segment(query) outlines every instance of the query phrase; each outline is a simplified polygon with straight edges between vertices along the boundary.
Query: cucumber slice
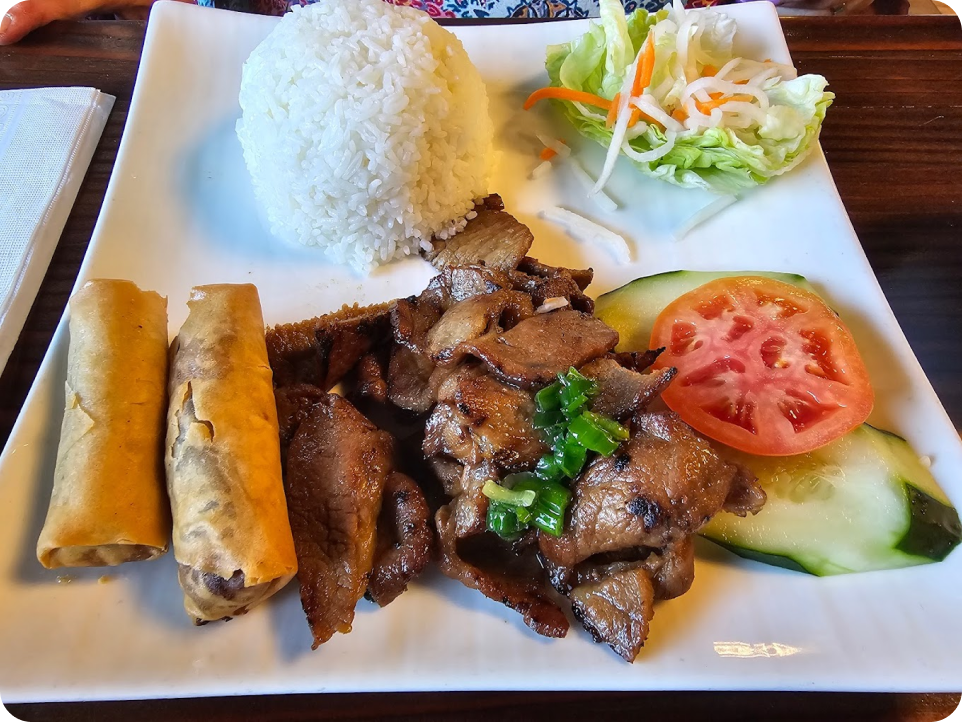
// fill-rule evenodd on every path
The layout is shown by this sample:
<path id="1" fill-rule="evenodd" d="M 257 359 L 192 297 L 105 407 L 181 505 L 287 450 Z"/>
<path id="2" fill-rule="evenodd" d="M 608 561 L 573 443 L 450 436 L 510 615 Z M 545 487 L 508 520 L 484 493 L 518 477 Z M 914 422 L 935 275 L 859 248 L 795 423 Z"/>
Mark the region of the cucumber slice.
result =
<path id="1" fill-rule="evenodd" d="M 730 514 L 717 514 L 700 533 L 739 555 L 777 565 L 801 569 L 820 576 L 910 566 L 943 560 L 962 539 L 962 527 L 959 516 L 931 475 L 903 438 L 864 424 L 842 438 L 809 454 L 787 457 L 758 457 L 723 448 L 723 455 L 746 466 L 757 475 L 768 496 L 765 506 L 755 517 L 740 518 Z"/>
<path id="2" fill-rule="evenodd" d="M 768 493 L 768 502 L 758 515 L 746 518 L 720 513 L 700 533 L 741 556 L 770 564 L 822 575 L 903 567 L 943 560 L 962 540 L 960 517 L 933 477 L 903 438 L 865 424 L 831 444 L 807 454 L 790 457 L 756 457 L 719 446 L 720 452 L 754 471 Z M 595 314 L 620 333 L 619 351 L 647 350 L 654 321 L 669 302 L 710 280 L 739 275 L 767 276 L 814 291 L 804 277 L 792 274 L 757 272 L 708 272 L 678 271 L 638 279 L 598 298 Z"/>
<path id="3" fill-rule="evenodd" d="M 635 351 L 648 349 L 654 322 L 662 310 L 670 303 L 680 296 L 716 278 L 751 275 L 771 278 L 817 292 L 802 275 L 781 273 L 749 271 L 730 272 L 676 271 L 640 278 L 601 296 L 596 301 L 595 314 L 620 334 L 618 351 Z"/>

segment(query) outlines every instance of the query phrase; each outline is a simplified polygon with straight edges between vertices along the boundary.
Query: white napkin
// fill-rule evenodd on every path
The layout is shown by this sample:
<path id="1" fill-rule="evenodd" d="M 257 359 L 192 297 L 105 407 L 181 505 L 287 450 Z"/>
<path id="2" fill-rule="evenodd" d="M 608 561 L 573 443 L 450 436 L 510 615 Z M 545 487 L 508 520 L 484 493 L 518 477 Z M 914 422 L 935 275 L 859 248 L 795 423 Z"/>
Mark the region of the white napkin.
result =
<path id="1" fill-rule="evenodd" d="M 90 88 L 48 88 L 0 91 L 0 373 L 15 344 L 38 291 L 114 102 L 114 97 Z"/>

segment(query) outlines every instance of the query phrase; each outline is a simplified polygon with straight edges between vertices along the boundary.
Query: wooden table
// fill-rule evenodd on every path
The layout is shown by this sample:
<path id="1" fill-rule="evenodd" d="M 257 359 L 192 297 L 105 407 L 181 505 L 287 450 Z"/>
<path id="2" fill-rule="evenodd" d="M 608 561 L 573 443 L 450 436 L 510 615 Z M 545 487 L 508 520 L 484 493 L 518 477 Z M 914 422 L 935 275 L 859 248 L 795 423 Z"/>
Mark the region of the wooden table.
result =
<path id="1" fill-rule="evenodd" d="M 838 97 L 825 125 L 821 141 L 846 207 L 883 288 L 915 352 L 957 427 L 962 426 L 962 81 L 962 32 L 958 19 L 949 17 L 852 17 L 783 20 L 784 29 L 799 71 L 825 74 Z M 760 718 L 880 720 L 938 720 L 959 705 L 960 694 L 878 695 L 675 693 L 571 693 L 350 695 L 274 697 L 10 706 L 13 713 L 25 720 L 173 720 L 442 719 L 590 719 L 605 716 L 680 720 L 709 718 L 715 721 Z M 0 49 L 0 89 L 55 85 L 94 85 L 118 99 L 23 333 L 0 380 L 0 445 L 6 440 L 67 301 L 101 205 L 127 115 L 143 40 L 144 24 L 131 22 L 62 23 L 42 30 L 17 46 Z"/>

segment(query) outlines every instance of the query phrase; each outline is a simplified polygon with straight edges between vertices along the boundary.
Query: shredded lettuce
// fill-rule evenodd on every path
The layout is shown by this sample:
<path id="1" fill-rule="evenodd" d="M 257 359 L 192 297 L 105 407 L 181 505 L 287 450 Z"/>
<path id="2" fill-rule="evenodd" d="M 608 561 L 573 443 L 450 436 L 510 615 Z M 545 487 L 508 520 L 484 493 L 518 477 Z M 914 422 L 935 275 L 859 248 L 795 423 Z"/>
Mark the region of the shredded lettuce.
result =
<path id="1" fill-rule="evenodd" d="M 649 152 L 668 143 L 674 143 L 662 157 L 646 162 L 632 161 L 645 174 L 684 187 L 697 187 L 729 195 L 762 183 L 793 167 L 815 145 L 826 111 L 834 98 L 822 76 L 808 75 L 795 78 L 791 67 L 733 58 L 735 21 L 712 9 L 650 13 L 640 9 L 626 17 L 620 0 L 601 0 L 601 23 L 592 23 L 585 34 L 569 43 L 547 47 L 546 68 L 552 86 L 587 92 L 611 101 L 626 85 L 627 75 L 650 33 L 655 49 L 655 66 L 645 97 L 685 126 L 669 136 L 660 122 L 637 126 L 644 132 L 629 132 L 623 140 L 635 154 Z M 708 99 L 705 89 L 692 94 L 691 82 L 727 67 L 725 80 L 768 95 L 767 108 L 761 103 L 741 114 L 733 110 L 738 104 L 710 112 L 689 111 Z M 579 133 L 609 148 L 615 128 L 606 126 L 605 114 L 598 109 L 566 101 L 553 100 Z M 684 102 L 686 92 L 694 98 Z"/>

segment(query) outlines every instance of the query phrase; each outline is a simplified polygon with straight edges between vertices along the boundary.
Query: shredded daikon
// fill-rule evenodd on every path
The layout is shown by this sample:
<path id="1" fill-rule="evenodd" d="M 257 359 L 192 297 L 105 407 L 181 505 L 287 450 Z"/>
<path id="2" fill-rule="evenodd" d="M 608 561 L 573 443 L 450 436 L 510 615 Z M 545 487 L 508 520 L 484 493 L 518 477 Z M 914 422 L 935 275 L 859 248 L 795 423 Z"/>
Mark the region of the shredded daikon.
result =
<path id="1" fill-rule="evenodd" d="M 682 102 L 686 101 L 695 93 L 700 90 L 719 92 L 728 95 L 751 95 L 757 99 L 761 108 L 766 111 L 770 105 L 767 93 L 760 88 L 738 84 L 715 77 L 703 77 L 695 80 L 688 85 L 682 95 Z"/>
<path id="2" fill-rule="evenodd" d="M 573 100 L 573 105 L 578 109 L 582 116 L 603 122 L 606 122 L 606 116 L 601 114 L 596 113 L 590 110 L 583 104 Z"/>
<path id="3" fill-rule="evenodd" d="M 603 189 L 612 173 L 627 130 L 630 119 L 629 104 L 633 82 L 638 64 L 641 59 L 641 53 L 638 53 L 626 72 L 621 89 L 617 120 L 614 127 L 612 137 L 601 174 L 593 187 L 589 192 L 589 196 L 597 193 Z"/>
<path id="4" fill-rule="evenodd" d="M 551 138 L 542 134 L 537 134 L 536 136 L 541 143 L 546 147 L 554 151 L 560 159 L 565 159 L 569 157 L 571 153 L 571 149 L 563 142 L 557 139 Z"/>
<path id="5" fill-rule="evenodd" d="M 541 211 L 540 216 L 544 219 L 562 226 L 576 240 L 595 243 L 606 248 L 618 262 L 630 262 L 630 249 L 624 237 L 578 214 L 566 209 L 558 207 L 554 207 Z"/>
<path id="6" fill-rule="evenodd" d="M 589 193 L 589 197 L 603 210 L 607 212 L 613 212 L 619 209 L 618 204 L 608 195 L 602 189 L 594 193 L 591 192 L 597 182 L 574 156 L 565 161 L 570 167 L 576 177 L 585 187 Z"/>
<path id="7" fill-rule="evenodd" d="M 651 162 L 657 160 L 666 155 L 673 149 L 676 139 L 676 134 L 672 131 L 666 131 L 666 142 L 660 146 L 645 152 L 638 152 L 631 148 L 627 141 L 622 144 L 622 150 L 626 155 L 637 162 Z"/>
<path id="8" fill-rule="evenodd" d="M 543 161 L 532 170 L 529 176 L 530 179 L 535 180 L 540 179 L 548 173 L 552 167 L 550 160 L 546 161 Z"/>
<path id="9" fill-rule="evenodd" d="M 649 94 L 643 94 L 642 96 L 631 98 L 631 105 L 637 108 L 659 123 L 668 130 L 676 132 L 680 132 L 683 128 L 682 124 L 677 121 L 664 111 L 658 103 Z"/>
<path id="10" fill-rule="evenodd" d="M 736 57 L 729 61 L 718 70 L 714 77 L 721 79 L 727 79 L 728 74 L 734 71 L 735 68 L 742 62 L 742 58 Z"/>
<path id="11" fill-rule="evenodd" d="M 675 233 L 675 240 L 680 241 L 686 237 L 694 228 L 702 224 L 734 203 L 739 199 L 737 195 L 719 197 L 691 216 Z"/>

